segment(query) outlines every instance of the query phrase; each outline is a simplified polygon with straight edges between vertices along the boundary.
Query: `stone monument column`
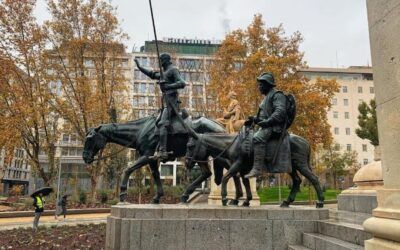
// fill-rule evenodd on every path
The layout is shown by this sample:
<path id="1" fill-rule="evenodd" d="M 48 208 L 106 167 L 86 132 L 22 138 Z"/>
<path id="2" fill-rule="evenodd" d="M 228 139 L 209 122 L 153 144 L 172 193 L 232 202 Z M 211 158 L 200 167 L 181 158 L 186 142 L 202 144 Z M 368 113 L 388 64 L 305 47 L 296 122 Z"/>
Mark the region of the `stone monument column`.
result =
<path id="1" fill-rule="evenodd" d="M 374 238 L 365 241 L 365 249 L 400 249 L 400 1 L 396 0 L 367 0 L 368 17 L 372 60 L 375 90 L 376 96 L 379 139 L 382 153 L 382 169 L 384 185 L 382 189 L 377 191 L 377 195 L 378 207 L 373 210 L 373 216 L 365 221 L 363 225 L 366 231 L 373 234 Z"/>

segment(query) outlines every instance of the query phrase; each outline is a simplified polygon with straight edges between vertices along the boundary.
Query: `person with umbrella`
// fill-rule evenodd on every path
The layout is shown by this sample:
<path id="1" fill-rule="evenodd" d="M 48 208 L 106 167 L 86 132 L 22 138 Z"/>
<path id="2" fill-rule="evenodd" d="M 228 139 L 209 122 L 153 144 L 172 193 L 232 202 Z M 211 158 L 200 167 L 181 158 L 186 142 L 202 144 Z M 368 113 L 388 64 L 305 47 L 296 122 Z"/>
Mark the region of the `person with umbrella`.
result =
<path id="1" fill-rule="evenodd" d="M 33 199 L 34 200 L 33 205 L 35 208 L 35 215 L 33 223 L 33 230 L 36 231 L 38 227 L 40 217 L 44 210 L 45 202 L 44 196 L 45 196 L 51 193 L 54 190 L 50 187 L 45 187 L 35 191 L 35 192 L 31 194 L 31 196 Z"/>

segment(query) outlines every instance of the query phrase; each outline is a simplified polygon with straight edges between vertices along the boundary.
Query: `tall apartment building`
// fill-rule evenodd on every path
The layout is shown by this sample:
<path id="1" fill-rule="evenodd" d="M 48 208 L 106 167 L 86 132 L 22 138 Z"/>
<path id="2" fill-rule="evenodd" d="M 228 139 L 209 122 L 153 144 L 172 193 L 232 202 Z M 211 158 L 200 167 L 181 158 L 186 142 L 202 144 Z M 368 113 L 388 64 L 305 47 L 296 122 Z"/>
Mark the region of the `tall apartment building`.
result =
<path id="1" fill-rule="evenodd" d="M 373 161 L 374 148 L 368 140 L 361 139 L 356 135 L 355 131 L 358 126 L 358 105 L 363 101 L 369 103 L 371 99 L 374 99 L 374 91 L 372 67 L 359 67 L 353 66 L 348 68 L 312 68 L 302 69 L 301 72 L 312 81 L 319 77 L 326 79 L 336 79 L 340 86 L 340 90 L 332 100 L 332 107 L 328 114 L 328 121 L 331 126 L 331 131 L 337 148 L 350 151 L 353 150 L 357 152 L 357 157 L 358 163 L 362 166 L 367 164 Z"/>
<path id="2" fill-rule="evenodd" d="M 29 164 L 28 164 L 26 152 L 22 149 L 14 149 L 14 154 L 10 164 L 8 165 L 5 164 L 5 154 L 4 150 L 0 150 L 0 170 L 4 171 L 0 174 L 3 178 L 1 180 L 2 185 L 0 194 L 8 194 L 12 188 L 16 185 L 20 185 L 24 188 L 22 189 L 23 194 L 27 194 L 31 191 L 29 184 L 31 180 L 31 168 Z"/>

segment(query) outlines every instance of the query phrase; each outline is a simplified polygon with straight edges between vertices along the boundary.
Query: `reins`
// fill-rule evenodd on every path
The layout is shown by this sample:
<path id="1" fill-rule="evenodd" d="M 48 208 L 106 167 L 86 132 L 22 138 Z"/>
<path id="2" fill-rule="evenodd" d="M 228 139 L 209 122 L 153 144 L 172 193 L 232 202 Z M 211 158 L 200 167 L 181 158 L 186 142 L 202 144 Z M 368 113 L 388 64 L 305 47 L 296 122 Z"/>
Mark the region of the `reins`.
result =
<path id="1" fill-rule="evenodd" d="M 117 152 L 107 155 L 108 156 L 99 157 L 95 159 L 94 158 L 92 162 L 106 159 L 116 155 L 125 150 L 129 148 L 122 148 L 122 149 L 117 151 Z"/>
<path id="2" fill-rule="evenodd" d="M 207 163 L 211 161 L 211 160 L 204 161 L 202 160 L 198 160 L 194 159 L 196 154 L 197 154 L 200 149 L 200 147 L 202 144 L 203 143 L 208 146 L 210 147 L 214 147 L 214 146 L 208 143 L 203 140 L 204 135 L 200 134 L 199 136 L 200 138 L 199 142 L 196 146 L 194 153 L 194 156 L 190 157 L 186 157 L 186 158 L 192 160 L 190 161 L 194 161 L 198 163 Z M 236 135 L 234 139 L 228 146 L 224 148 L 224 150 L 215 157 L 213 157 L 213 159 L 217 159 L 221 157 L 233 144 L 236 140 L 238 138 L 239 134 L 237 135 Z"/>

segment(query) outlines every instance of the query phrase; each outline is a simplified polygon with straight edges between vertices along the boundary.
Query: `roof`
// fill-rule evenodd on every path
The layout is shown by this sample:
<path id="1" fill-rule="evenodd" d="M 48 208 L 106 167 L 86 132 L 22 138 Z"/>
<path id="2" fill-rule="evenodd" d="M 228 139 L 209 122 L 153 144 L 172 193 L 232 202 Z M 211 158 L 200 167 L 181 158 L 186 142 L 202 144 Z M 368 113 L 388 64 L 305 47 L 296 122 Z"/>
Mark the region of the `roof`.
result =
<path id="1" fill-rule="evenodd" d="M 315 67 L 303 68 L 298 71 L 301 72 L 306 72 L 313 73 L 311 72 L 324 73 L 345 73 L 364 74 L 372 74 L 373 72 L 372 67 L 360 66 L 351 66 L 347 68 L 327 68 Z"/>

